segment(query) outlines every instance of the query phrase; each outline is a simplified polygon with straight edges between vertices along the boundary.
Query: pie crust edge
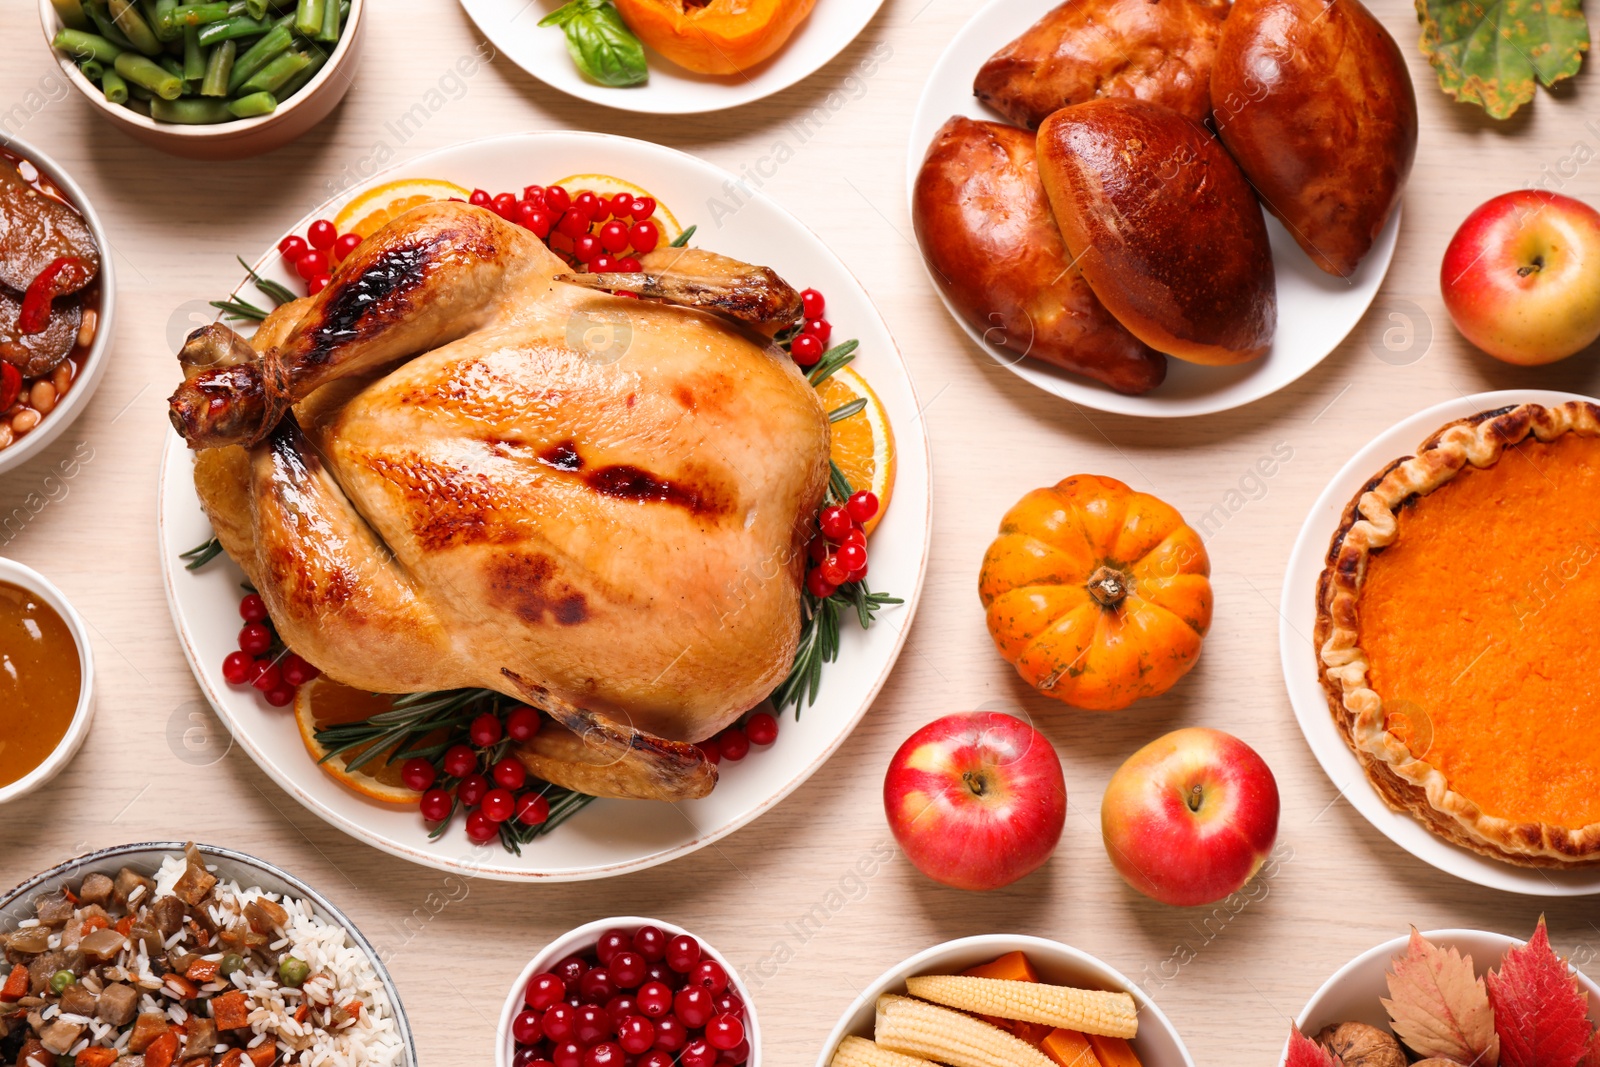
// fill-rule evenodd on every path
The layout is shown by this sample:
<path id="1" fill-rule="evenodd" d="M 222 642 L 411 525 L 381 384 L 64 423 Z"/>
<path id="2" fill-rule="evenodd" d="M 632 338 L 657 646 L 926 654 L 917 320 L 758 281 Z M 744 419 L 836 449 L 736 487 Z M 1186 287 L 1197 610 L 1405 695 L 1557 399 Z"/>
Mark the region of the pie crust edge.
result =
<path id="1" fill-rule="evenodd" d="M 1314 640 L 1321 683 L 1340 733 L 1355 753 L 1371 783 L 1391 808 L 1408 813 L 1443 839 L 1500 860 L 1524 866 L 1568 868 L 1600 863 L 1600 822 L 1574 829 L 1534 822 L 1522 822 L 1485 814 L 1474 802 L 1451 789 L 1444 773 L 1415 754 L 1386 728 L 1381 696 L 1367 685 L 1368 660 L 1358 643 L 1357 599 L 1370 553 L 1393 542 L 1398 532 L 1397 510 L 1414 496 L 1432 493 L 1470 464 L 1485 469 L 1498 461 L 1505 448 L 1531 436 L 1546 442 L 1568 432 L 1600 438 L 1600 404 L 1572 401 L 1549 407 L 1533 403 L 1486 411 L 1449 423 L 1424 442 L 1416 455 L 1393 462 L 1356 493 L 1331 541 L 1317 591 L 1318 614 Z"/>

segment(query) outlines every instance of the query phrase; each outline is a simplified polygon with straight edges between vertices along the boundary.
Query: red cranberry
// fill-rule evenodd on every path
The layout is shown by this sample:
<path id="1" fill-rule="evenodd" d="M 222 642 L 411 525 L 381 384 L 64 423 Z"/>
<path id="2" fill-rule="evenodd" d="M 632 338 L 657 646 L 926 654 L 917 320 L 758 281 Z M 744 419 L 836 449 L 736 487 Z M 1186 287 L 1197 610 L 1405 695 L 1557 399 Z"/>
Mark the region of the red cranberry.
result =
<path id="1" fill-rule="evenodd" d="M 702 1028 L 712 1016 L 714 1011 L 712 994 L 702 986 L 689 986 L 677 992 L 674 999 L 674 1013 L 685 1026 L 691 1028 Z"/>
<path id="2" fill-rule="evenodd" d="M 680 973 L 688 973 L 701 958 L 701 946 L 696 939 L 688 935 L 678 935 L 670 940 L 664 959 L 671 969 Z"/>
<path id="3" fill-rule="evenodd" d="M 571 1041 L 574 1035 L 577 1009 L 563 1003 L 557 1003 L 546 1010 L 542 1016 L 541 1025 L 544 1036 L 555 1044 Z"/>
<path id="4" fill-rule="evenodd" d="M 631 950 L 617 952 L 607 964 L 607 970 L 613 982 L 621 989 L 635 989 L 644 981 L 647 964 L 643 956 Z"/>
<path id="5" fill-rule="evenodd" d="M 672 990 L 664 983 L 657 981 L 647 982 L 639 988 L 636 999 L 638 1010 L 648 1017 L 658 1019 L 666 1015 L 671 1011 L 673 999 Z"/>
<path id="6" fill-rule="evenodd" d="M 515 1041 L 521 1044 L 530 1044 L 541 1039 L 543 1035 L 540 1015 L 536 1012 L 530 1010 L 518 1013 L 513 1020 L 511 1029 Z"/>
<path id="7" fill-rule="evenodd" d="M 591 1046 L 614 1035 L 614 1026 L 613 1021 L 604 1008 L 594 1005 L 585 1005 L 576 1009 L 572 1038 L 582 1045 Z"/>
<path id="8" fill-rule="evenodd" d="M 524 1002 L 530 1008 L 543 1011 L 560 1002 L 566 995 L 565 983 L 557 976 L 547 971 L 530 977 L 525 990 Z"/>
<path id="9" fill-rule="evenodd" d="M 638 1015 L 632 1015 L 623 1019 L 618 1027 L 618 1042 L 625 1051 L 634 1055 L 646 1053 L 651 1049 L 655 1041 L 656 1027 L 648 1018 Z"/>
<path id="10" fill-rule="evenodd" d="M 667 939 L 663 931 L 658 927 L 646 925 L 635 931 L 632 940 L 632 948 L 647 961 L 652 963 L 663 959 L 666 951 Z"/>

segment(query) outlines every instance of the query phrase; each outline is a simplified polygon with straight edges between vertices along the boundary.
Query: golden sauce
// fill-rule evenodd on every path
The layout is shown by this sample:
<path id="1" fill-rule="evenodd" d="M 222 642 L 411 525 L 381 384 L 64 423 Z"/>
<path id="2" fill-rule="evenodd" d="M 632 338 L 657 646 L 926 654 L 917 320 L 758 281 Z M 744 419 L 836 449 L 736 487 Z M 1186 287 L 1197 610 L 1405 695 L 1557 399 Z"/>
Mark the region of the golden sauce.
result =
<path id="1" fill-rule="evenodd" d="M 65 736 L 78 705 L 81 687 L 81 671 L 78 647 L 66 623 L 50 606 L 28 590 L 0 580 L 0 787 L 18 781 L 44 762 Z"/>

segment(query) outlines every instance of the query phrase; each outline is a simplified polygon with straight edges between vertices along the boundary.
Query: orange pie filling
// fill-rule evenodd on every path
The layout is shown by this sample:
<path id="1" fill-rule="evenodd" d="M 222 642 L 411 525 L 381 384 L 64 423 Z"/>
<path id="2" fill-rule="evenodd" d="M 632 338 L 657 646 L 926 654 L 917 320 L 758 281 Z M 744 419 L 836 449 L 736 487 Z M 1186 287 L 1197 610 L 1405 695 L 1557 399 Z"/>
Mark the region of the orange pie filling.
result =
<path id="1" fill-rule="evenodd" d="M 1442 771 L 1451 788 L 1492 816 L 1574 829 L 1600 822 L 1600 440 L 1568 433 L 1547 444 L 1530 439 L 1506 450 L 1498 462 L 1485 470 L 1468 467 L 1429 495 L 1415 498 L 1398 510 L 1399 531 L 1392 545 L 1370 556 L 1358 599 L 1359 643 L 1369 658 L 1369 684 L 1383 699 L 1388 728 L 1417 756 Z"/>

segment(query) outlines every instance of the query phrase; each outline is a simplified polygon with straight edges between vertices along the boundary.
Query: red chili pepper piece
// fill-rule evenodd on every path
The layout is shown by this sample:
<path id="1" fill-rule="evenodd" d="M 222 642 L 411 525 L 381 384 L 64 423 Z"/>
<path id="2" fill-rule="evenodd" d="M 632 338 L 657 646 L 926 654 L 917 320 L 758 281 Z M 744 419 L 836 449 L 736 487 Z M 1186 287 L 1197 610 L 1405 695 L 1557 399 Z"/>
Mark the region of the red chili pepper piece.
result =
<path id="1" fill-rule="evenodd" d="M 7 410 L 15 403 L 20 393 L 23 382 L 22 374 L 18 368 L 9 362 L 0 361 L 0 412 Z"/>
<path id="2" fill-rule="evenodd" d="M 55 259 L 34 278 L 25 293 L 18 321 L 18 329 L 23 335 L 44 332 L 49 322 L 54 297 L 77 289 L 87 282 L 91 267 L 81 257 L 63 256 Z"/>

